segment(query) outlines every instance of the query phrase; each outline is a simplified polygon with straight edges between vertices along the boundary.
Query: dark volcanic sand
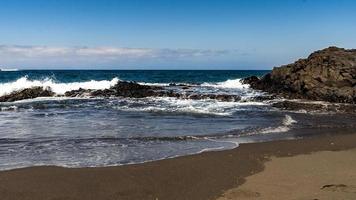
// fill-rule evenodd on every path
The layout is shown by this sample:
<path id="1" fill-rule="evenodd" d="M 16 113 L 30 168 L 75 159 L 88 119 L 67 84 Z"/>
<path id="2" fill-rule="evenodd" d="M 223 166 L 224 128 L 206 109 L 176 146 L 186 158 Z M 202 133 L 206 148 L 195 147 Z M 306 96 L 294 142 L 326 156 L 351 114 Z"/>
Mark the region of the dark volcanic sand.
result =
<path id="1" fill-rule="evenodd" d="M 63 200 L 72 200 L 141 199 L 160 199 L 164 200 L 177 199 L 201 200 L 215 199 L 221 195 L 224 191 L 242 184 L 245 177 L 263 170 L 265 162 L 272 156 L 289 156 L 327 150 L 333 151 L 350 149 L 356 147 L 356 134 L 339 134 L 335 135 L 323 135 L 306 139 L 248 144 L 243 144 L 236 149 L 218 152 L 210 152 L 194 155 L 134 165 L 116 167 L 72 169 L 57 167 L 34 167 L 0 172 L 0 200 L 21 200 L 25 199 L 34 200 L 50 199 Z"/>

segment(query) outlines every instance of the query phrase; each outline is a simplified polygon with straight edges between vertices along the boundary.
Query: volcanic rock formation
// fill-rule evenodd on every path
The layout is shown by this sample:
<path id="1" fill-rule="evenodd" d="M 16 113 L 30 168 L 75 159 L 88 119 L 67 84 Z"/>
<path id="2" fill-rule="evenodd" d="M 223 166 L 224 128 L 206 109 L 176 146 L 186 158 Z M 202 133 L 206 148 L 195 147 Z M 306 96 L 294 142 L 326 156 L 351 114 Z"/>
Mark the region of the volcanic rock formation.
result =
<path id="1" fill-rule="evenodd" d="M 262 90 L 271 93 L 281 95 L 288 98 L 297 98 L 315 100 L 321 100 L 330 102 L 347 103 L 356 104 L 356 50 L 347 50 L 342 48 L 330 47 L 313 53 L 308 58 L 299 60 L 292 64 L 282 66 L 273 69 L 272 72 L 261 78 L 255 77 L 256 76 L 246 78 L 242 82 L 249 85 L 254 89 Z"/>

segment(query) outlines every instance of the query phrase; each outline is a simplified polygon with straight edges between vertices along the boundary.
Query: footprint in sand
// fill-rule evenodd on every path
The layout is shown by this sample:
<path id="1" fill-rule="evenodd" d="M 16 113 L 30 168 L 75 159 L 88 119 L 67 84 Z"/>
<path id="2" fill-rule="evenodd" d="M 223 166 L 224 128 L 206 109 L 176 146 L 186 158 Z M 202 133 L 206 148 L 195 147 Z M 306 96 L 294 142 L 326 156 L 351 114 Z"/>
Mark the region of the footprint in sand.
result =
<path id="1" fill-rule="evenodd" d="M 336 192 L 341 192 L 352 193 L 356 193 L 356 186 L 341 184 L 329 184 L 322 186 L 321 189 L 322 190 Z"/>

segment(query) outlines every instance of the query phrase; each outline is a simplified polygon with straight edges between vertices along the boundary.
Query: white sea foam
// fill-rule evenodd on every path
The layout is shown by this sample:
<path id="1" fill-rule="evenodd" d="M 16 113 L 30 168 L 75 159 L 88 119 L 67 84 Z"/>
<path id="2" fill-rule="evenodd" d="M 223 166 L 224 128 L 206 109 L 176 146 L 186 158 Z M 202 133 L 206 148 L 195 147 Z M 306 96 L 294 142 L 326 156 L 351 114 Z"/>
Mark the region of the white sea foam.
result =
<path id="1" fill-rule="evenodd" d="M 0 107 L 0 111 L 6 111 L 13 110 L 17 110 L 17 106 L 11 105 L 13 106 L 10 106 Z"/>
<path id="2" fill-rule="evenodd" d="M 162 87 L 169 86 L 169 83 L 150 83 L 142 82 L 138 82 L 138 84 L 152 86 L 161 86 Z"/>
<path id="3" fill-rule="evenodd" d="M 250 87 L 248 86 L 250 85 L 241 83 L 241 79 L 230 79 L 222 82 L 212 83 L 203 83 L 202 86 L 210 87 L 221 88 L 242 89 L 246 89 Z"/>
<path id="4" fill-rule="evenodd" d="M 143 100 L 139 99 L 133 100 L 138 102 L 141 104 L 152 104 L 150 105 L 144 105 L 139 107 L 121 106 L 115 107 L 120 110 L 133 111 L 154 112 L 177 113 L 182 113 L 201 114 L 221 116 L 229 116 L 233 113 L 225 110 L 229 108 L 234 107 L 234 105 L 227 105 L 229 104 L 222 105 L 222 103 L 230 103 L 228 102 L 217 102 L 213 103 L 212 101 L 198 100 L 182 99 L 178 99 L 170 97 L 158 97 L 156 98 L 147 98 Z"/>
<path id="5" fill-rule="evenodd" d="M 153 97 L 155 98 L 133 99 L 128 99 L 125 101 L 130 101 L 129 104 L 137 104 L 141 106 L 130 107 L 132 106 L 116 106 L 115 108 L 119 110 L 132 111 L 155 112 L 179 113 L 202 114 L 220 116 L 231 116 L 235 112 L 239 110 L 243 110 L 250 106 L 262 106 L 267 105 L 261 102 L 223 102 L 211 99 L 198 100 L 186 99 L 179 99 L 171 97 Z"/>
<path id="6" fill-rule="evenodd" d="M 297 121 L 293 119 L 290 115 L 285 115 L 285 116 L 282 122 L 282 126 L 275 127 L 271 127 L 263 129 L 263 130 L 259 132 L 263 134 L 272 133 L 279 133 L 288 132 L 290 130 L 290 126 L 296 123 L 297 123 Z"/>
<path id="7" fill-rule="evenodd" d="M 281 133 L 286 132 L 290 130 L 290 128 L 286 126 L 279 126 L 277 127 L 272 127 L 266 128 L 259 132 L 263 134 L 272 133 Z"/>
<path id="8" fill-rule="evenodd" d="M 205 148 L 197 152 L 197 154 L 204 153 L 204 152 L 217 151 L 225 149 L 225 148 L 223 145 L 222 147 L 210 148 Z"/>
<path id="9" fill-rule="evenodd" d="M 290 115 L 285 115 L 285 118 L 283 120 L 283 125 L 285 126 L 289 126 L 295 123 L 297 123 L 297 121 L 293 119 Z"/>
<path id="10" fill-rule="evenodd" d="M 51 90 L 57 94 L 63 94 L 68 91 L 75 90 L 80 89 L 78 88 L 89 89 L 105 89 L 110 88 L 110 87 L 115 85 L 119 80 L 118 78 L 115 78 L 109 81 L 109 80 L 96 81 L 94 80 L 83 82 L 61 83 L 56 83 L 54 80 L 47 78 L 43 80 L 30 80 L 26 77 L 23 77 L 13 82 L 5 83 L 1 83 L 0 86 L 0 96 L 11 93 L 11 92 L 16 91 L 23 89 L 28 88 L 39 86 L 46 88 L 48 87 L 52 89 Z"/>
<path id="11" fill-rule="evenodd" d="M 0 105 L 7 105 L 20 104 L 27 103 L 44 102 L 56 101 L 71 100 L 83 100 L 91 98 L 89 97 L 72 97 L 59 96 L 55 97 L 39 97 L 31 99 L 26 99 L 20 100 L 13 102 L 1 102 Z M 94 99 L 96 98 L 92 98 L 90 99 Z"/>
<path id="12" fill-rule="evenodd" d="M 240 83 L 241 79 L 228 79 L 230 80 L 225 80 L 227 81 L 213 83 L 207 82 L 202 83 L 201 86 L 206 87 L 222 88 L 233 89 L 245 89 L 249 88 L 249 85 L 247 84 Z M 138 83 L 143 85 L 160 86 L 168 86 L 171 84 L 169 83 L 152 83 L 142 82 L 138 82 Z M 185 85 L 193 85 L 194 87 L 194 84 L 190 84 L 182 82 L 183 83 L 174 83 L 178 85 L 180 84 Z"/>
<path id="13" fill-rule="evenodd" d="M 228 143 L 233 144 L 233 145 L 232 149 L 233 148 L 239 147 L 240 143 L 239 139 L 235 138 L 234 140 L 228 139 L 217 139 L 205 138 L 205 139 L 210 141 L 224 143 Z"/>

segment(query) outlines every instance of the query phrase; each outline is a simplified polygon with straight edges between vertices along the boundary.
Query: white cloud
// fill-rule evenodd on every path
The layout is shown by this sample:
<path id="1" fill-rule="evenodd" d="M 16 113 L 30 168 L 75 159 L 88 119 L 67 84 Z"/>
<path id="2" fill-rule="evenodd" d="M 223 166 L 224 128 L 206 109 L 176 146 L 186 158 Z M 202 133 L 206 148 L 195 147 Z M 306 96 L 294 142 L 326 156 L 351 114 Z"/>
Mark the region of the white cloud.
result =
<path id="1" fill-rule="evenodd" d="M 103 58 L 108 57 L 118 57 L 116 58 L 132 57 L 192 57 L 211 56 L 224 54 L 229 53 L 229 51 L 223 50 L 211 50 L 189 49 L 161 49 L 139 48 L 126 48 L 104 47 L 59 47 L 37 46 L 29 46 L 7 45 L 0 45 L 0 57 L 12 55 L 13 56 L 20 56 L 26 58 L 36 58 L 55 57 L 70 56 L 91 57 L 95 56 Z"/>
<path id="2" fill-rule="evenodd" d="M 221 59 L 229 55 L 237 55 L 236 51 L 224 50 L 185 49 L 162 49 L 140 48 L 128 48 L 106 47 L 62 47 L 40 46 L 3 45 L 0 45 L 0 66 L 6 66 L 8 65 L 26 68 L 29 67 L 34 67 L 53 66 L 57 67 L 90 66 L 130 66 L 153 65 L 159 64 L 164 65 L 174 62 L 191 63 L 203 62 Z"/>

